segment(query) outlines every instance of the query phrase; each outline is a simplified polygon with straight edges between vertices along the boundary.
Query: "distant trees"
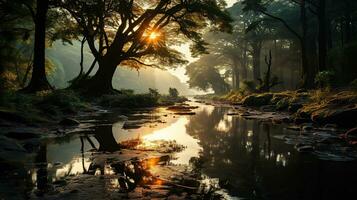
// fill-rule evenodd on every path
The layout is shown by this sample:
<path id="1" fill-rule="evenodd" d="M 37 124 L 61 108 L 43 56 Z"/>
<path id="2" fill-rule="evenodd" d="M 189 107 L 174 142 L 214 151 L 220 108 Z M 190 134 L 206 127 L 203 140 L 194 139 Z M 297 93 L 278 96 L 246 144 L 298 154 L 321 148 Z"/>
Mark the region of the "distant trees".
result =
<path id="1" fill-rule="evenodd" d="M 170 86 L 169 91 L 169 97 L 174 98 L 174 99 L 178 98 L 179 94 L 178 90 L 175 88 L 171 88 Z"/>
<path id="2" fill-rule="evenodd" d="M 230 86 L 226 82 L 224 78 L 217 68 L 218 64 L 216 63 L 220 63 L 220 60 L 210 54 L 209 55 L 205 55 L 200 59 L 190 64 L 186 68 L 186 75 L 190 78 L 188 82 L 190 87 L 199 89 L 205 91 L 211 89 L 217 94 L 224 94 L 230 90 Z"/>
<path id="3" fill-rule="evenodd" d="M 319 86 L 336 84 L 345 85 L 357 78 L 357 68 L 351 66 L 357 65 L 357 61 L 352 55 L 357 52 L 357 37 L 353 37 L 351 33 L 357 31 L 357 23 L 350 18 L 356 17 L 357 2 L 349 0 L 336 1 L 328 0 L 279 0 L 275 1 L 263 0 L 243 0 L 238 2 L 228 10 L 234 19 L 233 26 L 233 34 L 215 33 L 206 33 L 205 37 L 210 44 L 210 53 L 216 56 L 225 58 L 220 63 L 212 64 L 211 68 L 220 69 L 224 68 L 230 77 L 224 80 L 231 80 L 232 89 L 238 90 L 242 84 L 252 88 L 257 91 L 268 91 L 274 86 L 281 88 L 287 87 L 294 89 L 298 87 L 309 89 Z M 263 54 L 270 55 L 264 59 Z M 263 65 L 264 61 L 267 67 L 267 71 Z M 325 83 L 332 80 L 336 83 Z M 332 73 L 334 78 L 330 78 Z M 200 59 L 208 59 L 203 57 Z"/>
<path id="4" fill-rule="evenodd" d="M 230 31 L 230 18 L 228 14 L 223 11 L 223 6 L 214 0 L 204 1 L 199 0 L 195 1 L 168 0 L 152 1 L 138 1 L 130 0 L 126 1 L 96 0 L 82 0 L 74 1 L 68 0 L 58 1 L 58 6 L 62 8 L 70 14 L 77 23 L 90 48 L 91 51 L 100 67 L 93 77 L 88 80 L 83 80 L 78 86 L 93 94 L 109 93 L 113 91 L 112 84 L 112 79 L 117 66 L 121 64 L 138 69 L 144 66 L 157 67 L 186 63 L 180 53 L 173 48 L 172 45 L 178 45 L 184 41 L 191 40 L 193 43 L 192 49 L 194 53 L 200 53 L 205 52 L 205 42 L 203 41 L 201 31 L 209 25 L 210 29 L 215 29 L 223 31 Z"/>

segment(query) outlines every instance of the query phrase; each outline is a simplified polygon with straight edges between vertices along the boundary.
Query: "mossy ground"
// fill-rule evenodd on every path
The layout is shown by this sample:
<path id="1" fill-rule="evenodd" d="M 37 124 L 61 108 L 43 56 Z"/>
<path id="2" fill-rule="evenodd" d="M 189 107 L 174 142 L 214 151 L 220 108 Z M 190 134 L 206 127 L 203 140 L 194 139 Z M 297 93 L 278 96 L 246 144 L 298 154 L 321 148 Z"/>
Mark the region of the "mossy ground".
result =
<path id="1" fill-rule="evenodd" d="M 240 91 L 232 92 L 223 96 L 216 96 L 212 95 L 204 97 L 209 99 L 224 101 L 233 104 L 239 104 L 250 107 L 259 107 L 269 105 L 274 106 L 277 111 L 289 111 L 297 119 L 307 119 L 321 124 L 334 123 L 343 126 L 357 126 L 357 90 L 350 89 L 346 90 L 318 89 L 320 90 L 312 90 L 306 91 L 302 90 L 277 92 L 261 93 L 248 93 Z"/>
<path id="2" fill-rule="evenodd" d="M 107 108 L 128 108 L 151 107 L 167 105 L 171 105 L 177 102 L 182 102 L 188 99 L 184 97 L 179 97 L 173 98 L 169 96 L 149 93 L 145 94 L 137 94 L 125 92 L 93 98 L 87 96 L 83 96 L 78 93 L 71 90 L 56 90 L 50 91 L 39 92 L 35 94 L 26 94 L 18 92 L 7 92 L 2 95 L 0 99 L 0 119 L 8 121 L 28 124 L 41 123 L 57 123 L 62 118 L 69 115 L 75 116 L 79 111 L 91 111 L 96 106 L 101 106 Z"/>

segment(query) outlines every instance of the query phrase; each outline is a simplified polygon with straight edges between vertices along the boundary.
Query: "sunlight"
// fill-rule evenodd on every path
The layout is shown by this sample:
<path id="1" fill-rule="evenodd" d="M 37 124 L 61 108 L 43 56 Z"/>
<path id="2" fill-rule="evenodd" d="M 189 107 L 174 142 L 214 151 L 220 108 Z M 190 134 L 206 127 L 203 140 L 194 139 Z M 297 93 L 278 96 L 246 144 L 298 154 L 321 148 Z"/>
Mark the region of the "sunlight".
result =
<path id="1" fill-rule="evenodd" d="M 161 35 L 157 32 L 154 31 L 150 33 L 149 38 L 151 40 L 155 40 Z"/>

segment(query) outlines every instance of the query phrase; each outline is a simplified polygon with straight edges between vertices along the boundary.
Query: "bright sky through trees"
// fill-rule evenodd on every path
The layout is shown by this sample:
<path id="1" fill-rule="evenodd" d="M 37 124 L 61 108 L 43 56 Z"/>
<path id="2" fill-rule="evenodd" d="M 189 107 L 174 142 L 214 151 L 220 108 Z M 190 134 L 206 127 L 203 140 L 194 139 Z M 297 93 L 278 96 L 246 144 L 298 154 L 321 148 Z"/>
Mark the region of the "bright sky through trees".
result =
<path id="1" fill-rule="evenodd" d="M 174 70 L 169 70 L 169 72 L 178 77 L 181 81 L 182 82 L 186 83 L 187 82 L 189 78 L 185 75 L 185 67 L 183 66 L 184 67 L 180 67 Z M 177 48 L 179 51 L 185 54 L 187 59 L 191 62 L 196 60 L 198 60 L 192 57 L 191 57 L 189 49 L 189 44 L 185 44 L 178 47 Z M 237 2 L 237 0 L 226 0 L 227 4 L 227 7 L 231 7 L 233 4 Z"/>

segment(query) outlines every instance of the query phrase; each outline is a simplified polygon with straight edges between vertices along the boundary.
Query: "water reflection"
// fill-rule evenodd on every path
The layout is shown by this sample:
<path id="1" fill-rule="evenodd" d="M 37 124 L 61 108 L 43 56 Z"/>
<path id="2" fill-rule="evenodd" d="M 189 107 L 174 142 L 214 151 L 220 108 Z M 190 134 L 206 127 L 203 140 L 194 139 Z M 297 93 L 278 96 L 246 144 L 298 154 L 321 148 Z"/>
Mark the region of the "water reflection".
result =
<path id="1" fill-rule="evenodd" d="M 192 165 L 193 169 L 207 180 L 228 191 L 223 196 L 255 199 L 343 199 L 352 194 L 357 185 L 354 181 L 357 176 L 356 163 L 341 163 L 321 161 L 308 154 L 299 154 L 292 147 L 273 137 L 274 135 L 291 134 L 281 125 L 274 125 L 262 123 L 254 120 L 246 120 L 236 116 L 227 116 L 231 108 L 220 106 L 201 105 L 194 116 L 175 116 L 162 109 L 150 112 L 143 118 L 135 116 L 131 120 L 146 120 L 136 129 L 123 129 L 124 121 L 121 120 L 95 126 L 93 130 L 59 139 L 44 142 L 34 159 L 34 165 L 24 166 L 26 173 L 22 177 L 22 192 L 27 195 L 35 187 L 36 194 L 40 195 L 51 190 L 51 184 L 58 184 L 67 177 L 79 174 L 102 175 L 112 176 L 105 185 L 109 191 L 131 191 L 139 185 L 152 184 L 162 184 L 162 180 L 152 177 L 148 170 L 159 162 L 169 162 L 175 164 Z M 146 145 L 152 145 L 157 140 L 165 140 L 174 141 L 187 147 L 184 150 L 175 154 L 176 160 L 148 160 L 144 162 L 128 162 L 99 165 L 93 162 L 93 153 L 98 152 L 113 152 L 121 149 L 119 143 L 128 140 L 141 138 Z M 112 120 L 110 115 L 108 121 Z"/>
<path id="2" fill-rule="evenodd" d="M 227 189 L 230 195 L 250 199 L 338 199 L 352 195 L 352 188 L 356 186 L 356 183 L 351 184 L 343 180 L 351 180 L 351 176 L 357 178 L 357 172 L 353 169 L 357 165 L 354 163 L 344 164 L 332 162 L 326 162 L 319 160 L 312 156 L 307 154 L 300 154 L 295 151 L 291 145 L 287 145 L 271 137 L 281 133 L 290 134 L 283 126 L 279 125 L 264 124 L 254 120 L 246 120 L 239 117 L 225 115 L 231 108 L 220 107 L 216 107 L 212 110 L 208 111 L 204 110 L 191 118 L 189 122 L 186 126 L 187 133 L 199 140 L 202 147 L 202 151 L 199 158 L 200 162 L 199 168 L 204 175 L 213 178 L 218 178 L 221 187 Z"/>

